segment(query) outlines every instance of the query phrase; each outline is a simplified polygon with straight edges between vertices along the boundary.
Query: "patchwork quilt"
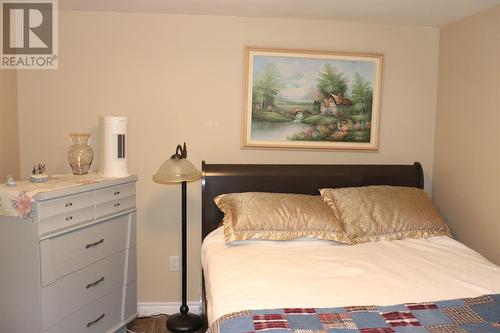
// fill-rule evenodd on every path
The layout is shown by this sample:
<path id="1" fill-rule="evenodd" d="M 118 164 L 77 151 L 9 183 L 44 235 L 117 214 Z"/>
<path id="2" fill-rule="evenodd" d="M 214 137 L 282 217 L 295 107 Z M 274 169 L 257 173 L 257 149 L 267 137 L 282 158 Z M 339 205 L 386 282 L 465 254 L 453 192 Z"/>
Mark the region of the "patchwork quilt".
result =
<path id="1" fill-rule="evenodd" d="M 478 297 L 431 302 L 402 304 L 390 306 L 353 306 L 333 308 L 290 308 L 267 310 L 251 310 L 238 312 L 226 315 L 220 318 L 213 323 L 207 333 L 257 333 L 261 332 L 272 333 L 380 333 L 472 333 L 483 332 L 500 333 L 500 294 L 479 296 Z"/>

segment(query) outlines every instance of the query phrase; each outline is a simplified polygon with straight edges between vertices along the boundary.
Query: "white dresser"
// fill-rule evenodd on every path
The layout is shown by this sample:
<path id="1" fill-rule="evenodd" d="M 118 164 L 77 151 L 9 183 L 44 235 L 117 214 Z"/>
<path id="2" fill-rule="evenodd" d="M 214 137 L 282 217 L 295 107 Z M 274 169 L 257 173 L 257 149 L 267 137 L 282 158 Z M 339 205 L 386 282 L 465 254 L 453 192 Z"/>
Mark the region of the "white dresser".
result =
<path id="1" fill-rule="evenodd" d="M 135 176 L 117 179 L 99 179 L 96 175 L 90 180 L 76 177 L 78 184 L 47 191 L 42 187 L 26 200 L 3 200 L 3 205 L 11 203 L 17 208 L 31 199 L 31 206 L 26 216 L 0 216 L 0 333 L 87 333 L 126 332 L 125 325 L 137 316 L 136 283 L 136 231 Z M 71 184 L 73 175 L 68 178 Z M 22 212 L 23 207 L 15 209 Z"/>

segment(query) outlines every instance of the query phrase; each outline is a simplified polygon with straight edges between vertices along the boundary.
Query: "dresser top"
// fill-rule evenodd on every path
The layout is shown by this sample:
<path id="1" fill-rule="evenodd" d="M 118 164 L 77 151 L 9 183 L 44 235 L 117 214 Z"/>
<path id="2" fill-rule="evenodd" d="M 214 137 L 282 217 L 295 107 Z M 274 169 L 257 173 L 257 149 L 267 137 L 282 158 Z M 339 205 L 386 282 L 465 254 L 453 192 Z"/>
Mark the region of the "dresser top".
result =
<path id="1" fill-rule="evenodd" d="M 111 186 L 137 181 L 137 176 L 131 176 L 120 178 L 105 178 L 95 173 L 90 173 L 87 175 L 76 175 L 68 174 L 51 176 L 47 182 L 41 183 L 35 183 L 28 181 L 18 181 L 15 187 L 9 187 L 4 184 L 0 184 L 0 215 L 14 216 L 19 217 L 26 217 L 25 213 L 34 201 L 42 201 L 82 192 L 90 191 L 101 188 Z"/>

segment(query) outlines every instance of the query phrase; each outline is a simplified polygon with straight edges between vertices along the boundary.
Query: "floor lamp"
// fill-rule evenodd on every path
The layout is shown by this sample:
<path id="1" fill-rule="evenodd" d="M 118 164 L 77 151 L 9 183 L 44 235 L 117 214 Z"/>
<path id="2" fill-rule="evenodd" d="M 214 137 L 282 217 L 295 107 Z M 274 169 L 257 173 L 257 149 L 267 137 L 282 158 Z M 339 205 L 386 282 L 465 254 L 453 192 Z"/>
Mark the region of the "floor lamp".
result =
<path id="1" fill-rule="evenodd" d="M 171 316 L 167 319 L 167 329 L 173 332 L 194 332 L 200 329 L 202 325 L 200 316 L 190 313 L 187 304 L 186 296 L 187 292 L 187 270 L 186 266 L 187 258 L 186 234 L 187 214 L 186 196 L 187 192 L 187 182 L 193 181 L 199 179 L 201 174 L 187 158 L 186 144 L 177 146 L 175 154 L 169 159 L 163 163 L 158 171 L 153 177 L 154 182 L 162 184 L 172 184 L 181 183 L 182 193 L 182 304 L 180 307 L 180 312 Z"/>

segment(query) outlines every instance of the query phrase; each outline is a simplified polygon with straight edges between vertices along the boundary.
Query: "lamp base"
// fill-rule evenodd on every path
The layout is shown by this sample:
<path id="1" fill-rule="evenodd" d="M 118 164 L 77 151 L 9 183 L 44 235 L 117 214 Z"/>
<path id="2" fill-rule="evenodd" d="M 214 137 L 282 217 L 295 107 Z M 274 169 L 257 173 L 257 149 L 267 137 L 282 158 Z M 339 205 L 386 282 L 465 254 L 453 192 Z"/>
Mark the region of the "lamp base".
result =
<path id="1" fill-rule="evenodd" d="M 200 316 L 190 313 L 178 313 L 171 316 L 167 319 L 167 329 L 175 333 L 181 332 L 190 333 L 195 332 L 200 329 L 202 325 L 202 321 Z"/>

